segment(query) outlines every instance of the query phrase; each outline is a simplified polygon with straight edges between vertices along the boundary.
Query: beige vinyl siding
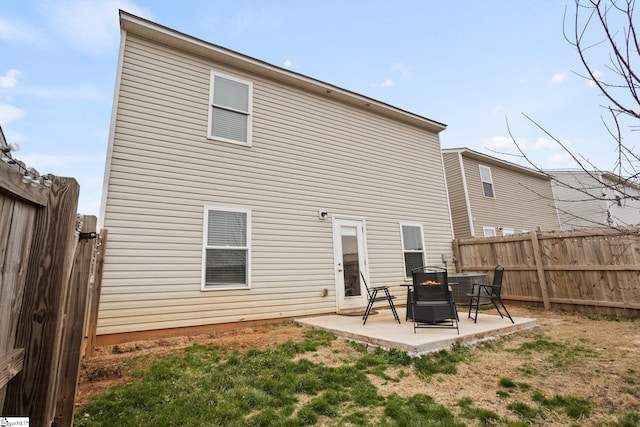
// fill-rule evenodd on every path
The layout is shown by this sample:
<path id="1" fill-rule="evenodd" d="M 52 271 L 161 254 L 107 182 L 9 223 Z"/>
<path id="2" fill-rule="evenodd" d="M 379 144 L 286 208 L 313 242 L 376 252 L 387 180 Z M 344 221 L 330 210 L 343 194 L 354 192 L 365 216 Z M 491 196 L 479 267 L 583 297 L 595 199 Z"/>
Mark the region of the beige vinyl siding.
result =
<path id="1" fill-rule="evenodd" d="M 621 200 L 623 206 L 618 206 L 615 200 L 616 191 L 612 190 L 617 186 L 615 182 L 609 180 L 606 175 L 592 172 L 603 183 L 599 182 L 588 173 L 580 170 L 573 171 L 549 171 L 561 184 L 553 181 L 553 192 L 555 197 L 562 230 L 567 230 L 607 226 L 607 211 L 610 211 L 613 225 L 618 226 L 634 225 L 640 223 L 640 201 L 638 189 L 632 187 L 620 188 L 624 193 L 636 199 Z M 605 188 L 604 184 L 612 188 Z M 606 196 L 602 195 L 604 189 Z"/>
<path id="2" fill-rule="evenodd" d="M 584 228 L 589 228 L 598 227 L 606 224 L 607 212 L 607 202 L 600 200 L 603 186 L 583 172 L 554 172 L 552 173 L 563 185 L 553 182 L 553 192 L 556 199 L 556 204 L 561 227 L 562 231 Z"/>
<path id="3" fill-rule="evenodd" d="M 317 210 L 365 218 L 371 282 L 394 285 L 404 281 L 403 258 L 399 226 L 402 221 L 423 223 L 428 262 L 441 263 L 441 253 L 451 253 L 451 230 L 437 134 L 319 96 L 257 75 L 230 68 L 128 34 L 125 46 L 103 226 L 109 231 L 97 334 L 104 334 L 335 312 L 336 307 L 331 220 L 318 220 Z M 252 210 L 252 276 L 250 289 L 201 291 L 203 207 L 211 205 Z M 253 82 L 253 147 L 248 147 L 207 139 L 210 69 Z M 330 290 L 327 297 L 320 296 L 323 288 Z"/>
<path id="4" fill-rule="evenodd" d="M 615 226 L 636 226 L 640 225 L 640 191 L 637 187 L 623 186 L 612 181 L 603 176 L 603 181 L 612 188 L 607 192 L 609 198 L 615 199 L 615 194 L 621 195 L 620 205 L 614 200 L 607 200 L 606 202 L 609 208 Z M 618 191 L 612 190 L 614 188 L 620 189 Z"/>
<path id="5" fill-rule="evenodd" d="M 483 226 L 495 228 L 498 235 L 502 235 L 499 228 L 513 228 L 516 233 L 526 230 L 531 231 L 536 230 L 539 226 L 543 231 L 559 230 L 559 223 L 552 191 L 549 180 L 543 177 L 538 177 L 509 168 L 500 166 L 496 163 L 488 163 L 463 155 L 463 161 L 470 204 L 474 221 L 475 234 L 478 238 L 483 236 Z M 491 169 L 494 193 L 494 198 L 484 197 L 480 174 L 479 165 L 484 165 Z"/>
<path id="6" fill-rule="evenodd" d="M 447 182 L 447 187 L 451 209 L 452 220 L 455 238 L 468 238 L 472 236 L 464 188 L 464 182 L 462 178 L 462 172 L 459 160 L 461 156 L 457 153 L 443 153 L 443 159 Z"/>

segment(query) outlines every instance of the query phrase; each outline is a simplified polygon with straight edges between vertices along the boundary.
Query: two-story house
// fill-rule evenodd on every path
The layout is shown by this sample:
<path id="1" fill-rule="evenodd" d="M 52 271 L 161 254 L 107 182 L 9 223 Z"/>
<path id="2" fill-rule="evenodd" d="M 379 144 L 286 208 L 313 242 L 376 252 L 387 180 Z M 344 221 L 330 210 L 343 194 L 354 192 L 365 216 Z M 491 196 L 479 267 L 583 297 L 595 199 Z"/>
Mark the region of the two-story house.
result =
<path id="1" fill-rule="evenodd" d="M 640 225 L 640 186 L 635 182 L 627 180 L 615 174 L 608 172 L 575 169 L 573 170 L 550 170 L 544 171 L 553 177 L 552 186 L 562 230 L 569 230 L 589 228 L 635 226 Z"/>
<path id="2" fill-rule="evenodd" d="M 442 152 L 455 237 L 460 238 L 504 236 L 538 230 L 559 230 L 559 223 L 549 177 L 537 171 L 465 148 L 442 149 Z"/>
<path id="3" fill-rule="evenodd" d="M 412 269 L 424 265 L 441 265 L 443 256 L 451 254 L 452 229 L 439 138 L 446 125 L 370 98 L 193 37 L 121 11 L 122 39 L 109 141 L 100 222 L 108 231 L 97 334 L 104 335 L 362 310 L 368 298 L 358 275 L 361 270 L 372 284 L 397 284 L 409 280 Z"/>

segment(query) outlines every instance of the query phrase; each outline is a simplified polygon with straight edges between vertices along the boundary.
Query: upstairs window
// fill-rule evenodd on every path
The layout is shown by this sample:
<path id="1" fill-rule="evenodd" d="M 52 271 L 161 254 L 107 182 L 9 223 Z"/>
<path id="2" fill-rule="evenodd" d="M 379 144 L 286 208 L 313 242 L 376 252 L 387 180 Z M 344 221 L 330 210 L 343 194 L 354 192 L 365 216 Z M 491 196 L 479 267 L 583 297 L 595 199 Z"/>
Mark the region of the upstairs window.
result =
<path id="1" fill-rule="evenodd" d="M 203 289 L 237 288 L 249 286 L 250 256 L 250 226 L 251 218 L 250 211 L 240 209 L 212 208 L 205 208 L 204 240 L 203 251 Z"/>
<path id="2" fill-rule="evenodd" d="M 494 192 L 492 178 L 491 169 L 488 167 L 480 165 L 480 175 L 482 183 L 483 191 L 484 196 L 490 198 L 494 198 Z"/>
<path id="3" fill-rule="evenodd" d="M 423 237 L 423 232 L 422 225 L 401 224 L 402 246 L 404 257 L 405 273 L 405 277 L 409 278 L 412 277 L 412 270 L 421 267 L 425 265 Z"/>
<path id="4" fill-rule="evenodd" d="M 210 106 L 208 132 L 209 137 L 218 140 L 251 146 L 252 88 L 252 84 L 235 78 L 218 74 L 212 71 L 211 73 Z"/>

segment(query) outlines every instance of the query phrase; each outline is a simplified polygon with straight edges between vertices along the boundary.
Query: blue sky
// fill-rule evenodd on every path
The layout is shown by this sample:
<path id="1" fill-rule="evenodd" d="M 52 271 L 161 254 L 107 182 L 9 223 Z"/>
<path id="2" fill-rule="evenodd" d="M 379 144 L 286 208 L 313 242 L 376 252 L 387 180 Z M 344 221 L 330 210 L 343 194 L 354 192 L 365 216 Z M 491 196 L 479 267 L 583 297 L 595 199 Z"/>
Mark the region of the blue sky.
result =
<path id="1" fill-rule="evenodd" d="M 613 170 L 616 150 L 601 121 L 603 99 L 588 81 L 573 73 L 583 71 L 575 50 L 563 38 L 563 14 L 567 5 L 571 12 L 572 0 L 447 0 L 348 0 L 180 0 L 1 0 L 0 9 L 0 122 L 7 140 L 22 146 L 14 156 L 43 173 L 74 177 L 81 185 L 79 212 L 98 216 L 120 38 L 118 8 L 168 27 L 239 52 L 373 98 L 449 125 L 441 135 L 442 148 L 466 147 L 524 165 L 522 160 L 507 154 L 516 152 L 506 126 L 507 118 L 514 137 L 536 164 L 545 168 L 575 167 L 566 154 L 522 114 L 530 116 L 578 154 L 587 158 L 602 170 Z M 630 133 L 625 141 L 630 146 L 638 146 L 638 136 Z M 606 77 L 605 61 L 599 61 L 595 67 Z"/>

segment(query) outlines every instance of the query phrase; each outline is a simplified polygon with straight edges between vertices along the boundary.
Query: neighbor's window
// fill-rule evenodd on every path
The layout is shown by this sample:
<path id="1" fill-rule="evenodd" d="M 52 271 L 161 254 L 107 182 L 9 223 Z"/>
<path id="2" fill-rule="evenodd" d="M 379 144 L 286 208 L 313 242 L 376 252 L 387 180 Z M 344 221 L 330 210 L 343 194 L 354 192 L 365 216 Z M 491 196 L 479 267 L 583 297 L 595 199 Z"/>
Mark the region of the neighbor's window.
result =
<path id="1" fill-rule="evenodd" d="M 205 207 L 205 214 L 203 256 L 203 289 L 249 287 L 250 257 L 250 234 L 251 214 L 249 210 L 239 209 Z"/>
<path id="2" fill-rule="evenodd" d="M 515 234 L 515 230 L 512 228 L 506 228 L 506 227 L 502 229 L 502 234 L 503 236 L 507 236 L 514 235 Z"/>
<path id="3" fill-rule="evenodd" d="M 483 233 L 484 237 L 496 237 L 496 229 L 493 227 L 484 227 L 483 225 Z"/>
<path id="4" fill-rule="evenodd" d="M 425 261 L 422 225 L 402 224 L 401 223 L 402 246 L 404 257 L 405 277 L 409 278 L 412 277 L 412 270 L 421 267 L 425 265 Z"/>
<path id="5" fill-rule="evenodd" d="M 251 83 L 227 76 L 220 75 L 212 71 L 211 78 L 209 124 L 208 133 L 211 138 L 229 142 L 251 145 L 252 87 Z"/>
<path id="6" fill-rule="evenodd" d="M 483 191 L 484 196 L 490 198 L 494 198 L 494 192 L 492 178 L 491 170 L 488 166 L 479 165 L 480 171 L 480 175 L 482 183 Z"/>

